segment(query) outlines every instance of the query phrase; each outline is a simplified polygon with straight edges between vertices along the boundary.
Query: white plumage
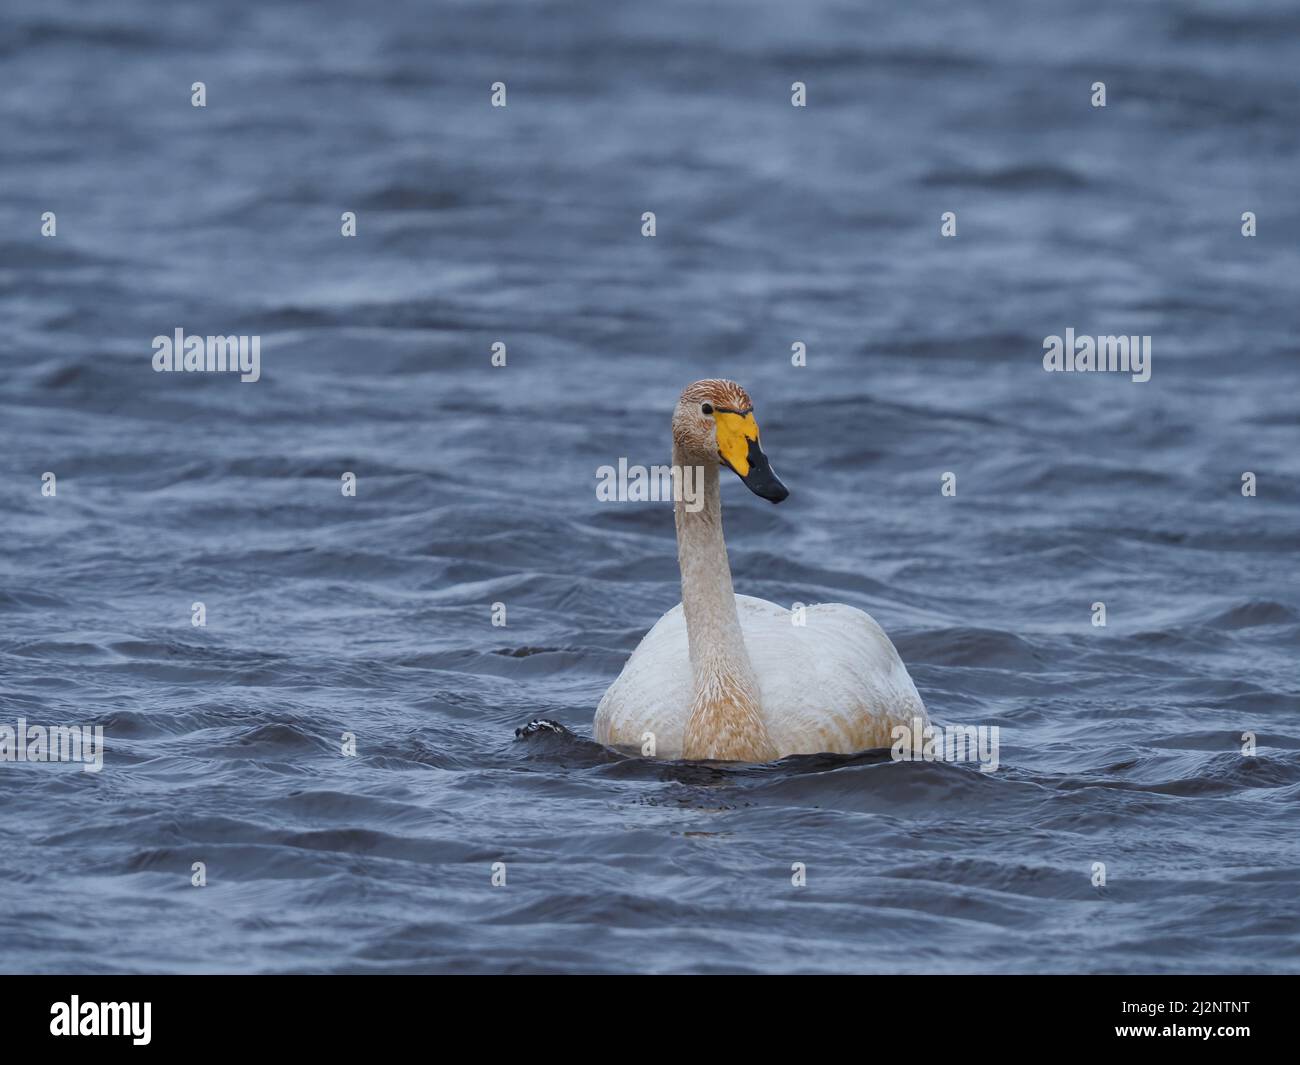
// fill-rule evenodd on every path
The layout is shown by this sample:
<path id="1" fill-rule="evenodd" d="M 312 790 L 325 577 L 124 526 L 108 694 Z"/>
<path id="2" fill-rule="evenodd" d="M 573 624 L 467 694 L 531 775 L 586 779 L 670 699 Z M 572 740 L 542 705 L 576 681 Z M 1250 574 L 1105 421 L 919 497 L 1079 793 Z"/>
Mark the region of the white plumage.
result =
<path id="1" fill-rule="evenodd" d="M 806 607 L 804 626 L 794 625 L 792 611 L 758 598 L 736 594 L 737 614 L 759 689 L 760 713 L 779 756 L 824 752 L 849 753 L 892 745 L 894 726 L 911 726 L 914 717 L 926 722 L 926 711 L 908 672 L 889 638 L 869 614 L 841 603 Z M 682 758 L 682 739 L 695 694 L 684 611 L 680 604 L 664 615 L 643 639 L 597 707 L 594 738 L 610 746 L 642 749 L 646 732 L 654 735 L 656 758 Z"/>

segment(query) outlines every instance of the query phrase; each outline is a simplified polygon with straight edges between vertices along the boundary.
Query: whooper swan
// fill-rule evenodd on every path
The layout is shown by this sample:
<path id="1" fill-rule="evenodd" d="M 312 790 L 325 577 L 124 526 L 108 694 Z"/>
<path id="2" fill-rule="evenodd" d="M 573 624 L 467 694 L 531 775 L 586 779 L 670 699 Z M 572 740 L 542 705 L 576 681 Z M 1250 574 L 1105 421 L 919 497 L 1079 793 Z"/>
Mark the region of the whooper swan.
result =
<path id="1" fill-rule="evenodd" d="M 791 611 L 764 600 L 734 593 L 721 522 L 720 465 L 730 468 L 758 496 L 778 504 L 789 495 L 762 450 L 749 396 L 738 384 L 725 380 L 701 380 L 690 385 L 680 396 L 672 421 L 674 477 L 691 465 L 702 482 L 702 497 L 674 501 L 682 600 L 646 634 L 598 705 L 594 725 L 595 739 L 604 745 L 650 751 L 658 758 L 762 763 L 795 754 L 824 752 L 847 753 L 892 746 L 895 726 L 928 725 L 924 705 L 898 653 L 881 627 L 866 612 L 840 603 L 807 607 L 802 625 L 796 625 Z"/>

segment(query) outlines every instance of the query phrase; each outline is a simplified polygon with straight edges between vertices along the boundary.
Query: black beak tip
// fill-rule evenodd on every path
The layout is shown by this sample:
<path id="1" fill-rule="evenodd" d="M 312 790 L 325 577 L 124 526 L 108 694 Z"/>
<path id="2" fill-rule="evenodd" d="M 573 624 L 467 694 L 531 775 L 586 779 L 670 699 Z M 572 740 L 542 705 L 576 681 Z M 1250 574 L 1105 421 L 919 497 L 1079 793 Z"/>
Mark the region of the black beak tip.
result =
<path id="1" fill-rule="evenodd" d="M 760 497 L 777 505 L 789 496 L 789 491 L 772 470 L 769 464 L 764 460 L 763 465 L 751 467 L 750 473 L 742 480 L 750 490 Z"/>
<path id="2" fill-rule="evenodd" d="M 767 457 L 759 446 L 756 440 L 751 440 L 749 444 L 748 462 L 749 466 L 748 472 L 741 477 L 742 482 L 756 495 L 777 505 L 789 496 L 789 491 L 776 475 Z M 722 462 L 734 471 L 734 467 L 724 458 L 720 456 Z"/>

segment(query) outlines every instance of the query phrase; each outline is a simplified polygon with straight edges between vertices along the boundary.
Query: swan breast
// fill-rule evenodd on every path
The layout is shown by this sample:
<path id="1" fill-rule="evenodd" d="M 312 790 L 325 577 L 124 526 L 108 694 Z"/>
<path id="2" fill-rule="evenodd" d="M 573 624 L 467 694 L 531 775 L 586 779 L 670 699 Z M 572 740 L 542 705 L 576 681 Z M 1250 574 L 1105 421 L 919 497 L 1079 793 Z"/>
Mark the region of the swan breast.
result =
<path id="1" fill-rule="evenodd" d="M 758 684 L 763 718 L 779 756 L 823 752 L 848 753 L 891 745 L 893 728 L 927 718 L 922 701 L 895 648 L 880 626 L 866 612 L 840 603 L 809 606 L 799 614 L 762 599 L 737 594 L 736 605 L 745 644 Z M 644 638 L 598 706 L 595 722 L 595 738 L 606 745 L 643 749 L 647 733 L 653 735 L 655 757 L 678 758 L 694 692 L 685 620 L 680 604 L 663 616 Z"/>

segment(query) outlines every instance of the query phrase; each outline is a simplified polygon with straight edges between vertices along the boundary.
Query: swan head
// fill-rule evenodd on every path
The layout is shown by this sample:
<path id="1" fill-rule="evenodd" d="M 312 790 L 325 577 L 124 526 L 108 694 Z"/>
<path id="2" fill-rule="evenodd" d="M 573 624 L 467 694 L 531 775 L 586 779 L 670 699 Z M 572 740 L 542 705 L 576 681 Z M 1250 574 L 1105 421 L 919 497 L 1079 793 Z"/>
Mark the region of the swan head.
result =
<path id="1" fill-rule="evenodd" d="M 753 405 L 747 392 L 735 382 L 719 379 L 706 379 L 690 384 L 681 394 L 673 417 L 673 436 L 676 449 L 685 461 L 697 465 L 714 464 L 727 467 L 737 474 L 745 485 L 758 496 L 778 504 L 790 494 L 776 475 L 760 444 L 758 427 L 753 414 Z"/>

